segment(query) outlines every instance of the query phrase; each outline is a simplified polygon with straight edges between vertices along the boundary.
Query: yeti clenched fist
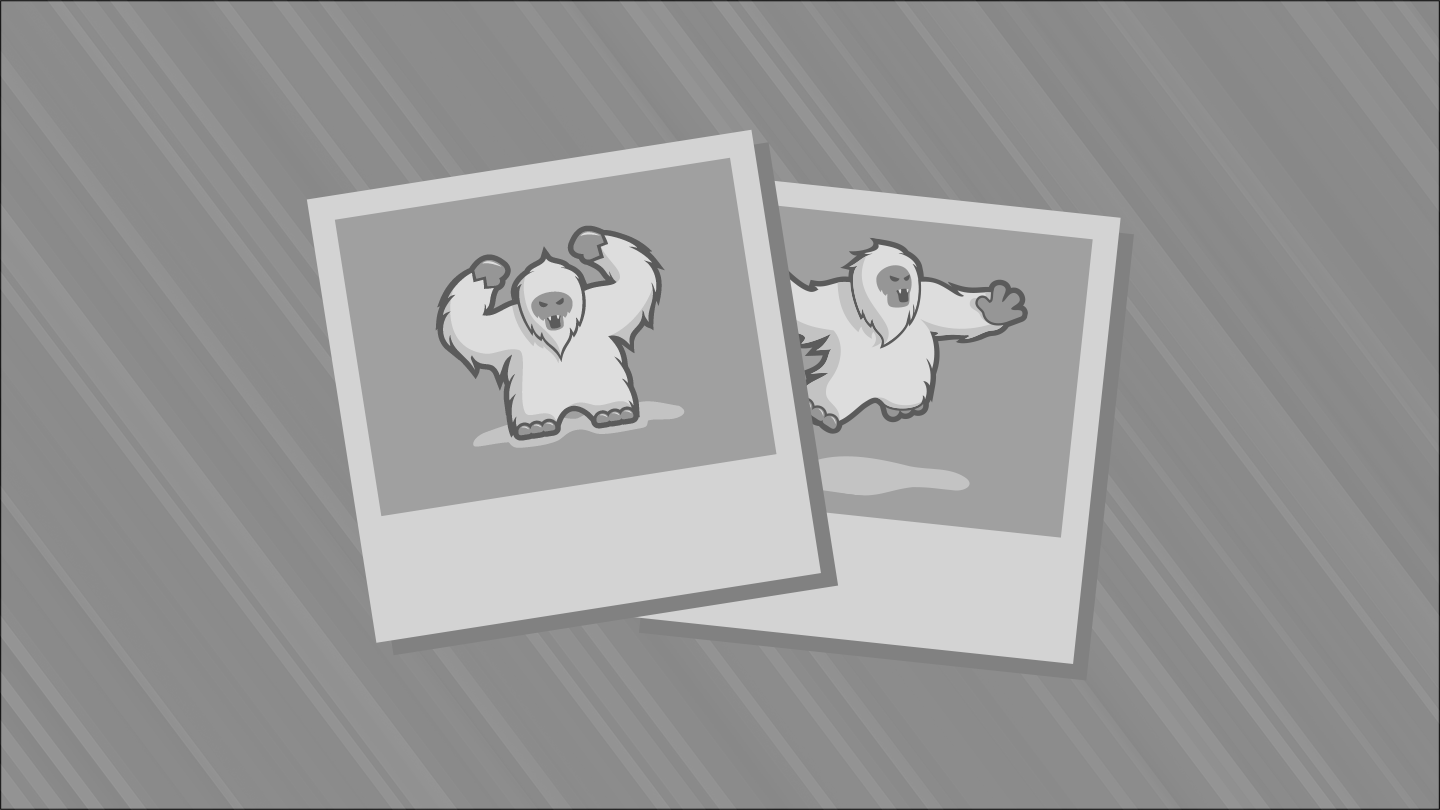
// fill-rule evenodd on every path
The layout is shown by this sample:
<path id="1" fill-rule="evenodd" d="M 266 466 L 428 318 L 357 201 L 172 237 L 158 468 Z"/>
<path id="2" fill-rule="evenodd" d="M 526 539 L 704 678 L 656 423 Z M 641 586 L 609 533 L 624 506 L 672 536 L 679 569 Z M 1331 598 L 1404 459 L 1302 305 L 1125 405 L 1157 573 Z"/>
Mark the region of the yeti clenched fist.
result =
<path id="1" fill-rule="evenodd" d="M 638 403 L 625 353 L 642 327 L 651 325 L 660 294 L 660 266 L 644 244 L 616 232 L 583 226 L 573 234 L 568 247 L 573 257 L 603 272 L 605 280 L 587 285 L 576 267 L 551 257 L 546 251 L 514 279 L 513 300 L 497 308 L 493 302 L 509 273 L 509 266 L 497 256 L 484 255 L 449 284 L 441 297 L 436 325 L 441 344 L 477 377 L 482 368 L 492 371 L 503 394 L 510 435 L 522 440 L 557 434 L 567 413 L 581 412 L 598 428 L 631 423 L 639 417 Z"/>
<path id="2" fill-rule="evenodd" d="M 870 248 L 852 253 L 854 258 L 844 266 L 849 276 L 806 286 L 792 277 L 795 309 L 803 346 L 823 361 L 807 375 L 813 422 L 829 432 L 835 432 L 868 404 L 879 403 L 885 419 L 893 422 L 925 413 L 933 393 L 940 340 L 971 341 L 998 333 L 1026 318 L 1023 293 L 998 280 L 989 289 L 971 289 L 923 278 L 920 260 L 899 244 L 873 239 Z"/>

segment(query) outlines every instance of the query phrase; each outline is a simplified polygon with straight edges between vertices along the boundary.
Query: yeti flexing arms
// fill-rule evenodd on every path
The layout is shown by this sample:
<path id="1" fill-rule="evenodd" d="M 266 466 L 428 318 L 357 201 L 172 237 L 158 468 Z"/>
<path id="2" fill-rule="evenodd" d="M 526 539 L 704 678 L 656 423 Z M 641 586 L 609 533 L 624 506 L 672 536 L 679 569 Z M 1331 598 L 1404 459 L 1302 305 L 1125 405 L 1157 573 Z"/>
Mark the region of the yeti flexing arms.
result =
<path id="1" fill-rule="evenodd" d="M 513 300 L 496 308 L 494 300 L 509 274 L 509 266 L 496 255 L 483 256 L 451 282 L 441 297 L 436 325 L 441 344 L 477 377 L 482 368 L 492 371 L 503 393 L 508 427 L 512 437 L 522 440 L 557 434 L 567 412 L 581 412 L 598 428 L 631 423 L 639 417 L 638 402 L 626 356 L 641 328 L 651 325 L 660 294 L 659 265 L 644 244 L 616 232 L 582 226 L 572 237 L 568 247 L 572 256 L 604 273 L 606 280 L 586 285 L 578 269 L 545 253 L 515 278 Z"/>
<path id="2" fill-rule="evenodd" d="M 807 374 L 813 421 L 828 432 L 836 432 L 869 403 L 879 403 L 885 419 L 893 422 L 925 413 L 933 394 L 940 340 L 970 341 L 998 333 L 1026 318 L 1023 293 L 998 280 L 988 289 L 969 289 L 923 278 L 920 260 L 898 244 L 876 239 L 868 249 L 853 253 L 854 258 L 844 266 L 850 276 L 807 286 L 792 278 L 795 310 L 803 344 L 811 356 L 823 357 L 822 363 Z"/>

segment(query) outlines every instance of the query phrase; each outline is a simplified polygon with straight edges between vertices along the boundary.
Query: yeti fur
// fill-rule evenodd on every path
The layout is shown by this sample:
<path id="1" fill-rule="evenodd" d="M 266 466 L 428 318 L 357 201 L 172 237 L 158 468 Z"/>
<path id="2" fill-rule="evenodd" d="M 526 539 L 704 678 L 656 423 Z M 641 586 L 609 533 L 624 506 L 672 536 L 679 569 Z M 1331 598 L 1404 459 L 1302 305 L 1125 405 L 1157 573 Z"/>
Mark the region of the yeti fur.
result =
<path id="1" fill-rule="evenodd" d="M 923 278 L 920 260 L 899 244 L 876 239 L 868 249 L 854 252 L 845 277 L 807 285 L 792 278 L 793 297 L 801 340 L 809 355 L 822 361 L 806 375 L 814 422 L 827 432 L 836 432 L 871 402 L 880 405 L 884 418 L 892 422 L 925 413 L 933 394 L 938 365 L 938 344 L 940 340 L 972 341 L 1001 332 L 1024 319 L 1023 294 L 999 280 L 987 289 L 972 289 Z M 999 323 L 992 323 L 981 308 L 986 308 Z"/>
<path id="2" fill-rule="evenodd" d="M 569 247 L 575 258 L 602 272 L 606 280 L 586 284 L 578 269 L 545 253 L 515 278 L 512 300 L 497 307 L 494 302 L 509 273 L 508 265 L 496 256 L 483 256 L 451 282 L 441 297 L 436 326 L 441 344 L 476 377 L 482 368 L 492 372 L 503 394 L 508 429 L 517 440 L 554 435 L 567 414 L 578 411 L 599 428 L 633 422 L 639 418 L 639 405 L 626 356 L 641 328 L 653 325 L 654 309 L 660 298 L 660 266 L 646 246 L 619 233 L 584 226 L 575 232 Z"/>

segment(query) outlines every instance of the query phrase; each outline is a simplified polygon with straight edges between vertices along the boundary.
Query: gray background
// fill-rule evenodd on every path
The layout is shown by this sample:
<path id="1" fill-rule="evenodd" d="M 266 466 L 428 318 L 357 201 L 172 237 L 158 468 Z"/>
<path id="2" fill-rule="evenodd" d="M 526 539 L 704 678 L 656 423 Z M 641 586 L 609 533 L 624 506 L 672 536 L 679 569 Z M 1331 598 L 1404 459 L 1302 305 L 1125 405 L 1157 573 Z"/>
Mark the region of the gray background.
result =
<path id="1" fill-rule="evenodd" d="M 382 515 L 773 454 L 774 447 L 730 162 L 712 162 L 341 220 L 337 223 Z M 588 225 L 627 234 L 648 246 L 661 264 L 661 295 L 652 329 L 641 330 L 628 360 L 639 398 L 682 406 L 684 416 L 611 437 L 580 431 L 556 443 L 521 449 L 506 444 L 474 448 L 477 434 L 505 424 L 503 395 L 488 370 L 475 377 L 438 342 L 435 330 L 436 305 L 445 286 L 483 254 L 498 254 L 512 267 L 500 303 L 511 300 L 514 278 L 539 257 L 542 248 L 582 270 L 591 283 L 602 278 L 568 254 L 568 241 L 576 229 Z"/>
<path id="2" fill-rule="evenodd" d="M 1171 805 L 1437 804 L 1437 22 L 1435 5 L 570 5 L 57 7 L 9 2 L 3 6 L 3 334 L 3 515 L 3 798 L 5 803 L 304 804 Z M 373 643 L 304 201 L 309 197 L 752 127 L 772 144 L 779 179 L 1121 216 L 1135 241 L 1088 677 L 1075 680 L 640 635 L 625 621 L 399 656 Z"/>
<path id="3" fill-rule="evenodd" d="M 788 266 L 794 277 L 809 283 L 844 276 L 843 266 L 874 237 L 900 243 L 920 259 L 923 277 L 984 289 L 1000 278 L 1025 293 L 1028 319 L 1002 332 L 968 344 L 941 340 L 935 392 L 926 415 L 888 423 L 876 406 L 868 407 L 837 434 L 816 430 L 818 455 L 879 458 L 916 467 L 952 470 L 968 478 L 969 488 L 959 492 L 912 488 L 868 497 L 826 492 L 827 509 L 831 512 L 1059 537 L 1063 512 L 1091 242 L 1086 240 L 785 208 L 781 209 Z"/>

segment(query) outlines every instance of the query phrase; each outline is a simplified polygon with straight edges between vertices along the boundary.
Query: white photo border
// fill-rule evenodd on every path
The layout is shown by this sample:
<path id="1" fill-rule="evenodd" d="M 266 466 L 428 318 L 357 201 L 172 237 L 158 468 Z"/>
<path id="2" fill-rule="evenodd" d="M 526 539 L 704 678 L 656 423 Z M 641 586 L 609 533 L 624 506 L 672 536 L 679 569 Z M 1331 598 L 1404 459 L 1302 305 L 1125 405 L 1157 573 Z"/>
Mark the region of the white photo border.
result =
<path id="1" fill-rule="evenodd" d="M 309 210 L 376 640 L 438 646 L 834 585 L 833 560 L 818 481 L 807 481 L 804 447 L 812 447 L 802 380 L 795 378 L 799 350 L 783 326 L 782 306 L 788 306 L 788 281 L 777 274 L 767 227 L 754 135 L 748 131 L 312 199 Z M 336 223 L 340 219 L 713 161 L 728 160 L 734 182 L 775 447 L 774 455 L 389 515 L 381 514 Z M 546 515 L 549 540 L 539 540 L 523 521 L 540 509 Z M 731 508 L 738 497 L 747 508 Z"/>
<path id="2" fill-rule="evenodd" d="M 840 587 L 646 617 L 641 629 L 657 633 L 1082 677 L 1091 612 L 1104 482 L 1097 474 L 1097 453 L 1108 453 L 1107 387 L 1112 395 L 1115 346 L 1116 284 L 1121 222 L 1118 218 L 790 183 L 775 183 L 780 207 L 1087 239 L 1091 244 L 1064 508 L 1060 537 L 946 526 L 831 513 L 830 525 Z"/>

